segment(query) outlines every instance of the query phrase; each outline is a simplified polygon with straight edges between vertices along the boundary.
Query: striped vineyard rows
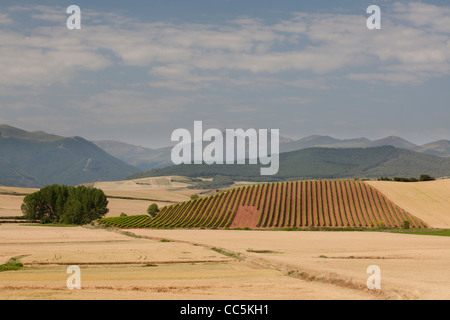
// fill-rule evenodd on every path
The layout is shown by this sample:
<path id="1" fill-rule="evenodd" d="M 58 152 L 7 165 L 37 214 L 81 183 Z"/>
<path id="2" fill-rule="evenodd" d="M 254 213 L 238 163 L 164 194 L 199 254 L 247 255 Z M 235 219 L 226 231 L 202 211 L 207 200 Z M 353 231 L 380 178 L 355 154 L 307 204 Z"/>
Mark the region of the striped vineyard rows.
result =
<path id="1" fill-rule="evenodd" d="M 239 228 L 265 229 L 284 228 L 331 227 L 352 227 L 373 228 L 383 226 L 401 228 L 407 220 L 411 228 L 427 228 L 426 223 L 413 216 L 393 203 L 377 190 L 364 182 L 349 180 L 311 180 L 270 183 L 236 188 L 212 196 L 189 201 L 162 208 L 158 215 L 154 219 L 147 215 L 106 218 L 98 220 L 100 224 L 124 229 L 131 228 L 157 228 L 168 229 L 179 228 L 212 229 Z"/>

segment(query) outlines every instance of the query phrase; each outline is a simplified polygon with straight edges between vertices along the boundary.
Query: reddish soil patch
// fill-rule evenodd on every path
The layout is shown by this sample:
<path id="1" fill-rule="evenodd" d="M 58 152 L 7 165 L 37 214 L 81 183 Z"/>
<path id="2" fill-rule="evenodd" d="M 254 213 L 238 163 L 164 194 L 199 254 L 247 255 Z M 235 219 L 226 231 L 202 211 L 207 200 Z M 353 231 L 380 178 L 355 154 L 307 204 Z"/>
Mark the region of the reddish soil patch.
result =
<path id="1" fill-rule="evenodd" d="M 236 215 L 230 227 L 233 228 L 243 228 L 247 227 L 252 228 L 256 228 L 256 225 L 258 221 L 261 211 L 256 208 L 256 206 L 246 206 L 240 205 L 237 210 Z"/>

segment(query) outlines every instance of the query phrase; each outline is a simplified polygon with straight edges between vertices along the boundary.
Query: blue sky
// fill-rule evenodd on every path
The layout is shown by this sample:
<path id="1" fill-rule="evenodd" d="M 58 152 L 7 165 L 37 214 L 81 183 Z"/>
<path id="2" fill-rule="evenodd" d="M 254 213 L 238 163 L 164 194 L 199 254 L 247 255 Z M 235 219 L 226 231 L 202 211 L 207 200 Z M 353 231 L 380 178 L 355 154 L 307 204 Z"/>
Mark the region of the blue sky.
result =
<path id="1" fill-rule="evenodd" d="M 41 130 L 66 136 L 79 135 L 91 140 L 111 139 L 151 147 L 159 147 L 169 144 L 172 131 L 178 128 L 192 129 L 194 120 L 202 120 L 205 127 L 224 129 L 280 129 L 280 135 L 296 139 L 317 133 L 340 138 L 366 137 L 374 140 L 391 135 L 397 135 L 419 144 L 441 139 L 450 139 L 449 83 L 450 69 L 450 7 L 446 1 L 208 1 L 76 1 L 6 1 L 0 5 L 0 122 L 29 130 Z M 82 29 L 70 31 L 66 29 L 66 7 L 72 4 L 80 6 L 82 14 Z M 367 7 L 372 4 L 380 5 L 382 12 L 382 30 L 367 30 Z"/>

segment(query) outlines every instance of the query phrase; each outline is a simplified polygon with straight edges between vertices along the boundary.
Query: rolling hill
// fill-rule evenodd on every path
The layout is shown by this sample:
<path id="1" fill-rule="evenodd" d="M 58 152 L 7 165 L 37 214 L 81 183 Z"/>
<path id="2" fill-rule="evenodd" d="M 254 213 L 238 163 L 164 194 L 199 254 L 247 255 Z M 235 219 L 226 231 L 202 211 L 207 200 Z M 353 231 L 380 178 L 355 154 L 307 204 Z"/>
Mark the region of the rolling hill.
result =
<path id="1" fill-rule="evenodd" d="M 127 177 L 131 179 L 150 177 L 175 175 L 193 177 L 212 177 L 220 175 L 231 177 L 236 180 L 261 181 L 271 181 L 303 179 L 369 178 L 390 177 L 418 177 L 422 174 L 428 174 L 437 178 L 441 177 L 450 176 L 450 159 L 387 146 L 371 148 L 312 148 L 289 152 L 280 154 L 280 170 L 275 176 L 260 176 L 260 165 L 205 165 L 180 165 L 146 171 Z"/>
<path id="2" fill-rule="evenodd" d="M 59 184 L 74 185 L 101 180 L 119 180 L 140 170 L 112 156 L 85 139 L 78 137 L 63 137 L 42 132 L 30 132 L 6 125 L 0 125 L 0 185 L 22 187 L 40 187 L 50 184 Z"/>
<path id="3" fill-rule="evenodd" d="M 122 228 L 209 228 L 213 229 L 230 228 L 248 228 L 255 229 L 325 227 L 354 227 L 373 228 L 381 226 L 395 227 L 399 228 L 405 226 L 405 220 L 410 228 L 426 228 L 427 224 L 398 207 L 377 190 L 364 182 L 345 180 L 322 180 L 318 181 L 296 181 L 272 183 L 235 188 L 209 197 L 184 202 L 163 208 L 155 218 L 145 215 L 99 219 L 99 223 Z"/>

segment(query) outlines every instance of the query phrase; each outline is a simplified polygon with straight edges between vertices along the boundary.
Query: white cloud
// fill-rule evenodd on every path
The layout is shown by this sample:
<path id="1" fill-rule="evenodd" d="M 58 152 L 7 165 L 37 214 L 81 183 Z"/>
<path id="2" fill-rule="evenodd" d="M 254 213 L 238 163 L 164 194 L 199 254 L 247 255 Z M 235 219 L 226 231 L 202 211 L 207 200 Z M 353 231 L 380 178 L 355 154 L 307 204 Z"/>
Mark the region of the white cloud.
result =
<path id="1" fill-rule="evenodd" d="M 69 32 L 64 28 L 42 28 L 32 31 L 29 36 L 16 32 L 0 32 L 0 68 L 3 72 L 0 78 L 0 86 L 16 85 L 39 86 L 68 81 L 75 78 L 79 71 L 100 71 L 112 65 L 138 66 L 148 69 L 151 86 L 188 90 L 205 88 L 218 81 L 233 82 L 230 72 L 246 72 L 250 75 L 269 73 L 273 76 L 289 71 L 306 72 L 315 75 L 332 75 L 337 72 L 348 74 L 347 79 L 368 81 L 390 79 L 387 83 L 416 83 L 421 79 L 450 74 L 449 8 L 418 3 L 402 4 L 396 3 L 394 7 L 395 14 L 383 16 L 382 31 L 371 32 L 365 27 L 366 16 L 343 14 L 315 14 L 296 13 L 290 18 L 271 24 L 265 24 L 262 20 L 249 17 L 235 20 L 225 24 L 206 24 L 157 22 L 153 23 L 133 22 L 128 18 L 112 14 L 114 23 L 100 25 L 101 16 L 88 10 L 83 11 L 83 16 L 89 18 L 80 31 Z M 66 19 L 65 12 L 57 8 L 37 6 L 31 11 L 34 18 L 54 22 Z M 370 70 L 358 75 L 358 69 L 370 66 Z M 111 52 L 121 63 L 108 57 L 104 52 Z M 302 81 L 293 79 L 291 84 L 302 86 Z M 313 84 L 310 80 L 303 87 Z M 246 81 L 243 75 L 239 81 Z M 322 83 L 322 88 L 328 86 Z"/>
<path id="2" fill-rule="evenodd" d="M 395 3 L 394 8 L 396 16 L 400 19 L 407 21 L 417 27 L 428 29 L 430 31 L 446 33 L 450 33 L 450 8 L 448 7 L 437 6 L 419 2 L 412 2 L 407 4 L 403 3 Z"/>

